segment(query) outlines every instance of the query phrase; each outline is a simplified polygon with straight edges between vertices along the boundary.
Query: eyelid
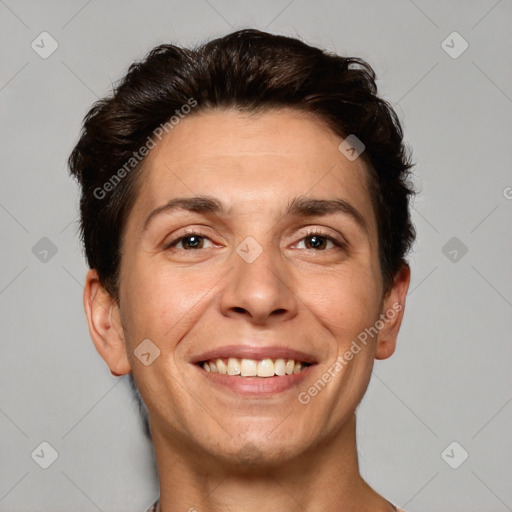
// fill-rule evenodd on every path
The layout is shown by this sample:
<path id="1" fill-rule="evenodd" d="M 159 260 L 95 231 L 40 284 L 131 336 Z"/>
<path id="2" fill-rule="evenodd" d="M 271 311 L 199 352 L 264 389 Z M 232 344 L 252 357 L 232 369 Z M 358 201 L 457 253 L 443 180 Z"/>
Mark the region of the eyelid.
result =
<path id="1" fill-rule="evenodd" d="M 333 244 L 339 248 L 344 248 L 349 244 L 343 236 L 339 234 L 335 235 L 329 232 L 323 228 L 315 228 L 307 227 L 304 235 L 300 237 L 299 242 L 309 237 L 314 236 L 318 236 L 326 239 L 332 241 Z"/>
<path id="2" fill-rule="evenodd" d="M 164 240 L 163 245 L 164 250 L 170 249 L 174 245 L 178 243 L 185 238 L 196 235 L 209 240 L 214 244 L 216 243 L 211 240 L 211 238 L 209 235 L 203 232 L 201 228 L 188 227 L 183 229 L 185 231 L 177 230 L 180 234 L 177 236 L 173 234 L 171 240 L 166 241 L 168 237 Z"/>

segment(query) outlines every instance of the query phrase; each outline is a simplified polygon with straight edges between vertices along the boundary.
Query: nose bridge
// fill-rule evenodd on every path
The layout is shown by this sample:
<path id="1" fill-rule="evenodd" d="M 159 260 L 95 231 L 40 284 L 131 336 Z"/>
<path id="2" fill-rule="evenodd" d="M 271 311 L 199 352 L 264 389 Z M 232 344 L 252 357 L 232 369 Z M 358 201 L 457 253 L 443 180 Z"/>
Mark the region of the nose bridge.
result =
<path id="1" fill-rule="evenodd" d="M 233 271 L 229 273 L 229 282 L 223 294 L 221 305 L 224 314 L 229 316 L 236 315 L 244 315 L 259 323 L 267 321 L 271 317 L 278 316 L 282 319 L 287 316 L 294 316 L 297 308 L 296 299 L 287 281 L 287 274 L 285 264 L 282 259 L 278 248 L 269 243 L 262 245 L 253 237 L 247 237 L 237 247 L 233 255 Z"/>

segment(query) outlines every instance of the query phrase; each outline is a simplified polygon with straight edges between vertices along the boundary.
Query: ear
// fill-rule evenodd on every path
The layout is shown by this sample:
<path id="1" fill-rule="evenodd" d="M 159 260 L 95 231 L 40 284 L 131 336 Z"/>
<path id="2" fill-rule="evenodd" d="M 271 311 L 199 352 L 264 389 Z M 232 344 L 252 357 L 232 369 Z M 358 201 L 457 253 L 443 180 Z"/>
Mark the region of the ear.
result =
<path id="1" fill-rule="evenodd" d="M 113 375 L 120 376 L 130 372 L 131 368 L 127 355 L 124 333 L 122 326 L 118 304 L 110 295 L 101 284 L 96 270 L 92 269 L 87 273 L 83 296 L 85 313 L 87 317 L 90 335 L 98 352 L 108 365 Z"/>
<path id="2" fill-rule="evenodd" d="M 410 269 L 408 265 L 403 265 L 399 271 L 395 276 L 393 286 L 384 299 L 380 318 L 384 325 L 379 331 L 376 347 L 375 356 L 376 359 L 385 359 L 391 356 L 395 352 L 397 337 L 402 321 L 404 313 L 406 297 L 410 281 Z"/>

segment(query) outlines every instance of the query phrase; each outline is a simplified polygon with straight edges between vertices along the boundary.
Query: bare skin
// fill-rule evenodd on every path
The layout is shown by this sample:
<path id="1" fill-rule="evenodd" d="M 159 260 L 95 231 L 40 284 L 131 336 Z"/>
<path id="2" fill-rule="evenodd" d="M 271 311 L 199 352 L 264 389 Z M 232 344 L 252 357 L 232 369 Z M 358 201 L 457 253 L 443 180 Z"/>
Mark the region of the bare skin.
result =
<path id="1" fill-rule="evenodd" d="M 355 432 L 355 410 L 368 386 L 374 360 L 388 358 L 394 352 L 410 278 L 408 266 L 398 272 L 392 289 L 384 292 L 378 256 L 377 224 L 367 185 L 367 173 L 362 158 L 350 161 L 337 149 L 342 139 L 315 117 L 284 108 L 254 115 L 227 110 L 196 113 L 184 119 L 147 155 L 141 184 L 124 232 L 119 304 L 102 287 L 94 270 L 89 271 L 83 297 L 93 342 L 111 370 L 120 375 L 132 372 L 148 409 L 160 480 L 160 512 L 188 511 L 241 512 L 268 510 L 323 512 L 371 511 L 390 512 L 394 508 L 366 484 L 359 474 Z M 235 346 L 263 352 L 270 347 L 300 351 L 315 363 L 283 390 L 270 390 L 270 382 L 289 377 L 252 377 L 265 382 L 260 392 L 248 392 L 222 384 L 196 362 L 206 351 Z M 287 213 L 288 205 L 296 198 L 344 201 L 344 208 L 327 214 Z M 208 197 L 222 204 L 223 211 L 164 210 L 147 217 L 174 198 Z M 336 372 L 334 362 L 348 352 L 363 331 L 375 324 L 386 315 L 382 328 Z M 133 352 L 147 338 L 161 351 L 151 364 L 144 365 Z M 261 253 L 250 263 L 237 248 Z M 322 377 L 326 385 L 316 392 L 309 390 Z M 248 378 L 232 375 L 223 379 Z"/>

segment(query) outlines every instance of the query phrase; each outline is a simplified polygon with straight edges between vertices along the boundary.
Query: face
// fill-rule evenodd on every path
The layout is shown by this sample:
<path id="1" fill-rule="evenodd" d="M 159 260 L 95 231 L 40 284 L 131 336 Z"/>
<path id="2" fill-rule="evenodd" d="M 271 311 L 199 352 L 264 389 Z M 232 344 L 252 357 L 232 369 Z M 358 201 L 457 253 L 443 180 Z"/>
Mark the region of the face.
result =
<path id="1" fill-rule="evenodd" d="M 317 118 L 291 110 L 274 110 L 256 114 L 244 114 L 230 110 L 197 113 L 182 120 L 147 157 L 137 198 L 126 224 L 120 278 L 120 315 L 126 349 L 110 358 L 111 362 L 125 357 L 149 410 L 153 434 L 192 454 L 230 461 L 255 455 L 268 461 L 289 459 L 341 433 L 367 388 L 374 358 L 392 354 L 397 321 L 382 320 L 400 295 L 393 290 L 384 297 L 378 254 L 377 228 L 362 158 L 350 161 L 337 149 L 342 139 Z M 133 354 L 143 340 L 152 340 L 146 348 L 152 363 L 145 365 Z M 360 336 L 373 326 L 372 336 Z"/>

